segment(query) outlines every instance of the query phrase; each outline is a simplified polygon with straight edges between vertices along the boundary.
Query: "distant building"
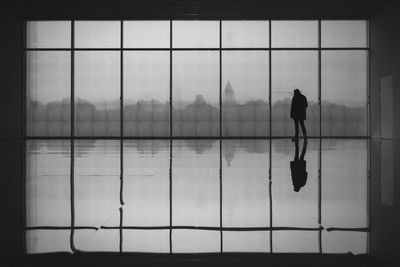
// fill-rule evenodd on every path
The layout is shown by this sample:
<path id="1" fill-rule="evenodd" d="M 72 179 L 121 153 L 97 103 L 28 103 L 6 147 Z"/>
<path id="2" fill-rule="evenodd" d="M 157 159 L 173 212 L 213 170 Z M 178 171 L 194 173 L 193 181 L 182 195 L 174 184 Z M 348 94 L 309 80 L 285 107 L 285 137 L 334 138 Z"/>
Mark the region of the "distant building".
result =
<path id="1" fill-rule="evenodd" d="M 229 81 L 228 81 L 226 85 L 223 93 L 223 97 L 222 102 L 225 104 L 237 104 L 236 97 L 235 99 L 235 94 L 232 86 Z"/>

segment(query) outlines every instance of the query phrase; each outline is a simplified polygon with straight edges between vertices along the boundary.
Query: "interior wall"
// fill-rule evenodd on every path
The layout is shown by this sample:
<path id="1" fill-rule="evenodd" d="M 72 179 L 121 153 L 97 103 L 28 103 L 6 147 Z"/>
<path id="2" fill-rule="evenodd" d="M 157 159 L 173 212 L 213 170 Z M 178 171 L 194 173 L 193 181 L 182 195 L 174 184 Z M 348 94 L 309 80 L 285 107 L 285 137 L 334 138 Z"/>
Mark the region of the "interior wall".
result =
<path id="1" fill-rule="evenodd" d="M 371 146 L 371 241 L 371 254 L 380 262 L 385 266 L 395 266 L 396 262 L 400 262 L 400 247 L 398 243 L 400 236 L 400 182 L 399 178 L 400 174 L 400 125 L 399 121 L 400 115 L 400 90 L 399 86 L 400 82 L 400 37 L 399 33 L 400 23 L 400 1 L 393 1 L 391 4 L 371 18 L 370 25 L 370 45 L 371 49 L 370 60 L 371 75 L 370 79 L 371 97 L 371 133 L 372 137 Z M 381 121 L 380 114 L 380 79 L 391 75 L 393 79 L 393 138 L 383 139 L 380 138 L 380 125 Z M 393 175 L 393 186 L 392 184 L 393 199 L 392 203 L 382 204 L 381 185 L 382 179 L 381 170 L 388 171 Z M 389 154 L 393 152 L 393 164 L 390 163 L 390 159 L 381 155 L 381 148 L 386 147 L 389 142 L 389 148 L 393 149 Z M 381 145 L 386 142 L 385 146 Z"/>
<path id="2" fill-rule="evenodd" d="M 0 78 L 1 82 L 0 93 L 0 118 L 1 122 L 0 133 L 0 200 L 1 218 L 0 223 L 1 227 L 0 236 L 1 265 L 5 266 L 22 254 L 22 206 L 22 140 L 21 142 L 22 124 L 22 78 L 22 23 L 18 16 L 8 11 L 0 10 L 0 32 L 2 37 L 0 44 Z"/>

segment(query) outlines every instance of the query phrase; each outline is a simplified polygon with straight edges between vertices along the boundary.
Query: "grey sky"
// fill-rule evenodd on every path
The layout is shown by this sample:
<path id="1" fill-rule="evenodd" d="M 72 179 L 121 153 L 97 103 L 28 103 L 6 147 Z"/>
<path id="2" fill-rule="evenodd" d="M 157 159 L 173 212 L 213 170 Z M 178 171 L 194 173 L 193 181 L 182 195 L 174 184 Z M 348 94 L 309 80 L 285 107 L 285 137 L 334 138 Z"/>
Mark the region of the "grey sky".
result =
<path id="1" fill-rule="evenodd" d="M 367 53 L 363 51 L 322 51 L 322 100 L 353 106 L 365 105 L 367 88 Z M 174 51 L 173 56 L 173 100 L 193 101 L 196 95 L 201 94 L 211 103 L 218 103 L 219 94 L 219 51 Z M 94 103 L 119 99 L 120 83 L 120 51 L 83 52 L 78 50 L 75 54 L 75 83 L 76 97 L 84 98 Z M 155 99 L 163 102 L 169 100 L 169 52 L 134 52 L 126 51 L 124 55 L 124 91 L 127 102 L 132 101 Z M 223 89 L 229 80 L 239 101 L 247 101 L 253 99 L 268 99 L 268 51 L 224 51 L 222 57 L 222 83 Z M 272 51 L 272 101 L 290 97 L 294 88 L 300 88 L 312 101 L 317 99 L 318 62 L 314 51 L 286 52 Z M 70 84 L 70 52 L 42 52 L 28 52 L 27 62 L 28 66 L 27 80 L 29 96 L 44 103 L 68 97 Z M 75 25 L 75 46 L 85 48 L 120 48 L 120 21 L 77 21 Z M 173 47 L 219 47 L 219 21 L 173 21 Z M 124 46 L 129 47 L 169 48 L 169 21 L 126 21 L 124 29 Z M 268 21 L 223 21 L 223 47 L 268 47 Z M 272 21 L 272 47 L 315 47 L 317 21 Z M 322 41 L 325 46 L 366 46 L 366 21 L 322 21 Z M 28 48 L 68 47 L 70 27 L 70 22 L 28 22 Z"/>

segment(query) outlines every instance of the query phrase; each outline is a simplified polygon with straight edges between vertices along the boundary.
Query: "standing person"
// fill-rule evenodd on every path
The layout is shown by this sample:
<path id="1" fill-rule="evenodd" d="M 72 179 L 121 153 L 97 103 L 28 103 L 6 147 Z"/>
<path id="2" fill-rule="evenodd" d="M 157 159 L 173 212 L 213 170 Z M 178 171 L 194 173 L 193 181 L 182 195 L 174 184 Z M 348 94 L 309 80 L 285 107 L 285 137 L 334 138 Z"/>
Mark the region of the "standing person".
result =
<path id="1" fill-rule="evenodd" d="M 295 128 L 295 137 L 291 140 L 294 141 L 298 139 L 299 129 L 299 122 L 302 129 L 302 132 L 305 139 L 307 138 L 307 136 L 306 129 L 304 124 L 304 120 L 306 120 L 306 110 L 308 106 L 307 98 L 303 95 L 301 94 L 299 89 L 295 89 L 294 91 L 294 95 L 292 99 L 290 117 L 294 120 Z"/>

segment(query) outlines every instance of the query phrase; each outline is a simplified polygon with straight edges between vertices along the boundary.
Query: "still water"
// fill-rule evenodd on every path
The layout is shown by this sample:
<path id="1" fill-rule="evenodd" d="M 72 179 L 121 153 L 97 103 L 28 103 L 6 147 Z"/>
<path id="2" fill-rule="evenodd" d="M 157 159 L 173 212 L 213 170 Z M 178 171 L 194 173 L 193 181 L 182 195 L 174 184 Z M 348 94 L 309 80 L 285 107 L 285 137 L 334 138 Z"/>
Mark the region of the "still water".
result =
<path id="1" fill-rule="evenodd" d="M 27 253 L 89 251 L 187 253 L 217 252 L 257 252 L 344 253 L 351 252 L 357 254 L 368 252 L 368 181 L 367 177 L 368 161 L 368 143 L 366 139 L 311 139 L 305 144 L 302 139 L 297 143 L 287 139 L 231 140 L 174 140 L 170 148 L 170 140 L 124 140 L 122 144 L 119 140 L 74 140 L 73 159 L 71 152 L 71 140 L 27 140 L 26 163 L 26 241 Z"/>

